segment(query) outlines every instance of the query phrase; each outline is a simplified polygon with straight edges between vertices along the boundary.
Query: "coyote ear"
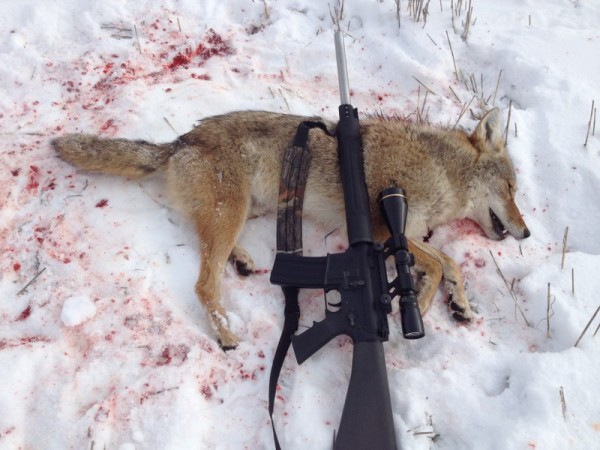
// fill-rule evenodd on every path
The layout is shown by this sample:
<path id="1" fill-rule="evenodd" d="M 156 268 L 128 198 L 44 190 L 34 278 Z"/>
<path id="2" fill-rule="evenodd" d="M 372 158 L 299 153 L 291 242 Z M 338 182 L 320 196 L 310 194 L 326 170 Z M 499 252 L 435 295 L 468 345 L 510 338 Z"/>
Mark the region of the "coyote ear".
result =
<path id="1" fill-rule="evenodd" d="M 503 128 L 501 112 L 498 108 L 492 108 L 481 120 L 474 131 L 471 137 L 472 140 L 481 151 L 489 150 L 498 151 L 504 147 Z"/>

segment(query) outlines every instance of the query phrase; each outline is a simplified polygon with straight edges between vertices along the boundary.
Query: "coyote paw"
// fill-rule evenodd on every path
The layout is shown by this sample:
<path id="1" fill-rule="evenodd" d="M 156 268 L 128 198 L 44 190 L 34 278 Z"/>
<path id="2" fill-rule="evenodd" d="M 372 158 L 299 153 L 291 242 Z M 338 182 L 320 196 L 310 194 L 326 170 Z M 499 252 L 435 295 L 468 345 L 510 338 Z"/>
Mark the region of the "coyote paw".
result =
<path id="1" fill-rule="evenodd" d="M 233 344 L 229 344 L 227 345 L 222 343 L 221 339 L 218 339 L 218 343 L 222 350 L 225 352 L 232 350 L 235 350 L 237 347 L 238 343 Z"/>
<path id="2" fill-rule="evenodd" d="M 255 268 L 254 263 L 251 257 L 247 251 L 237 245 L 231 252 L 230 259 L 234 265 L 239 275 L 244 276 L 249 276 L 255 272 Z"/>
<path id="3" fill-rule="evenodd" d="M 222 350 L 225 352 L 236 349 L 239 343 L 239 339 L 234 334 L 229 331 L 224 331 L 222 330 L 219 338 L 218 339 L 218 343 Z"/>
<path id="4" fill-rule="evenodd" d="M 473 319 L 473 313 L 468 302 L 465 297 L 462 302 L 455 301 L 452 295 L 449 298 L 449 307 L 452 316 L 457 322 L 468 323 Z"/>

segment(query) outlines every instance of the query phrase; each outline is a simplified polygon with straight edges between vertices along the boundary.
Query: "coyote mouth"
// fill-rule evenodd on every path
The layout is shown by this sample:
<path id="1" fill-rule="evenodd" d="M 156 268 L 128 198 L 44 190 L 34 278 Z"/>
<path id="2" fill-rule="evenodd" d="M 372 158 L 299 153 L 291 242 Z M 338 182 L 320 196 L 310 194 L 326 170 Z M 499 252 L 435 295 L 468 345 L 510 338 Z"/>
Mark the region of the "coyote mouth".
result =
<path id="1" fill-rule="evenodd" d="M 505 226 L 504 225 L 494 212 L 490 208 L 490 215 L 492 223 L 493 228 L 495 232 L 499 239 L 504 239 L 506 236 L 508 232 Z"/>

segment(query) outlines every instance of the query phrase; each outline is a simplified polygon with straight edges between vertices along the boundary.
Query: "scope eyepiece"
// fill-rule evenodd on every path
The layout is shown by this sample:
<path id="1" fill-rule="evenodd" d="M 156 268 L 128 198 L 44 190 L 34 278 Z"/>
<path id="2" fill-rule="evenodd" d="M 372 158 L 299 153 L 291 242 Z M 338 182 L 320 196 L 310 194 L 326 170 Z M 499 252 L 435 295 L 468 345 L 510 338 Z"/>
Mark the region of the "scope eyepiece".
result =
<path id="1" fill-rule="evenodd" d="M 408 295 L 400 298 L 400 305 L 401 323 L 404 339 L 420 339 L 425 335 L 423 322 L 417 300 L 416 295 Z"/>

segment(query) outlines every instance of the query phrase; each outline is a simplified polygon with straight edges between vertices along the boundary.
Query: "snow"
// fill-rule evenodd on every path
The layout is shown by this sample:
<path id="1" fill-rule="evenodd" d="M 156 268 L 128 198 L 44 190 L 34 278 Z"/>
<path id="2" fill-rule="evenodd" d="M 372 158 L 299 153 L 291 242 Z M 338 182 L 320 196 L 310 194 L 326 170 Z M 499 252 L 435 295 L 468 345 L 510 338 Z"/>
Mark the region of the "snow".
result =
<path id="1" fill-rule="evenodd" d="M 273 449 L 267 406 L 268 371 L 282 324 L 282 295 L 267 279 L 274 257 L 274 216 L 249 220 L 242 239 L 262 273 L 243 280 L 228 266 L 223 277 L 223 301 L 233 328 L 243 341 L 236 350 L 223 354 L 193 290 L 200 263 L 193 227 L 167 203 L 158 177 L 139 182 L 79 173 L 55 157 L 48 141 L 69 131 L 169 142 L 204 117 L 235 110 L 259 109 L 336 118 L 338 98 L 331 18 L 328 2 L 179 0 L 123 2 L 115 0 L 3 1 L 0 22 L 0 249 L 0 449 Z M 597 317 L 575 348 L 575 343 L 599 305 L 600 130 L 586 137 L 592 101 L 599 102 L 600 4 L 585 0 L 473 2 L 474 22 L 464 42 L 465 4 L 453 24 L 449 1 L 430 2 L 427 22 L 412 20 L 403 1 L 400 29 L 394 1 L 346 0 L 344 25 L 353 103 L 362 112 L 422 116 L 433 123 L 454 126 L 465 104 L 471 103 L 458 124 L 472 131 L 476 114 L 497 105 L 509 123 L 508 146 L 520 182 L 517 202 L 533 235 L 525 241 L 490 242 L 470 222 L 458 221 L 437 228 L 430 242 L 454 258 L 461 267 L 477 317 L 469 327 L 456 325 L 447 313 L 441 290 L 425 320 L 427 337 L 418 341 L 402 340 L 396 311 L 391 316 L 391 339 L 385 346 L 397 439 L 404 449 L 600 449 L 600 350 Z M 340 417 L 350 370 L 352 346 L 339 337 L 299 367 L 290 353 L 282 370 L 275 419 L 284 449 L 329 448 Z M 315 224 L 306 224 L 305 240 L 309 255 L 338 251 L 344 240 Z M 309 290 L 302 295 L 303 326 L 323 315 L 322 294 Z M 461 78 L 458 82 L 449 43 Z M 563 236 L 568 232 L 563 264 Z"/>
<path id="2" fill-rule="evenodd" d="M 86 296 L 74 296 L 64 300 L 63 306 L 60 318 L 63 324 L 68 327 L 77 326 L 90 319 L 95 315 L 97 310 L 93 302 Z"/>

